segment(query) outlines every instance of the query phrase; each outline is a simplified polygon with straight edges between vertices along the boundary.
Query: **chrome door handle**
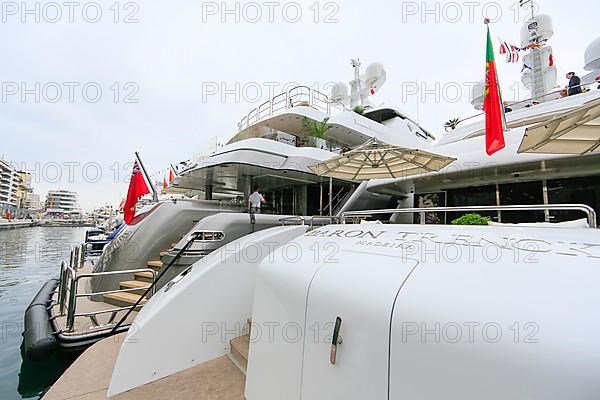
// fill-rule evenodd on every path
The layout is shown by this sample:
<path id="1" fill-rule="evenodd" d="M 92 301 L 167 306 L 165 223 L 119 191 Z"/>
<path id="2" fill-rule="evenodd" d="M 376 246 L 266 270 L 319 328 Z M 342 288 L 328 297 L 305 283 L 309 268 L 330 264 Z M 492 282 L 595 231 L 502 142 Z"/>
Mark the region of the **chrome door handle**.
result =
<path id="1" fill-rule="evenodd" d="M 335 323 L 331 346 L 330 357 L 330 362 L 333 366 L 334 365 L 336 364 L 337 352 L 337 346 L 342 343 L 341 337 L 339 333 L 341 326 L 342 321 L 341 317 L 338 316 Z"/>

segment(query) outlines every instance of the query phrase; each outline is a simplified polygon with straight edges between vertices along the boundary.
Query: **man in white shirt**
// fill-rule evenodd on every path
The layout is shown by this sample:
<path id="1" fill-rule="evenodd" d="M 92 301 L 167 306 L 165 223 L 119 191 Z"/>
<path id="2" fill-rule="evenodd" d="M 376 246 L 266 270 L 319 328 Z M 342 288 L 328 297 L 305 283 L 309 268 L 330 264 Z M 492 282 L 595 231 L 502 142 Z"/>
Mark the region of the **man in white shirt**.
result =
<path id="1" fill-rule="evenodd" d="M 254 192 L 250 195 L 248 200 L 248 204 L 250 211 L 256 213 L 260 213 L 261 211 L 261 205 L 266 202 L 266 201 L 263 195 L 259 192 L 260 188 L 257 186 L 254 187 Z"/>

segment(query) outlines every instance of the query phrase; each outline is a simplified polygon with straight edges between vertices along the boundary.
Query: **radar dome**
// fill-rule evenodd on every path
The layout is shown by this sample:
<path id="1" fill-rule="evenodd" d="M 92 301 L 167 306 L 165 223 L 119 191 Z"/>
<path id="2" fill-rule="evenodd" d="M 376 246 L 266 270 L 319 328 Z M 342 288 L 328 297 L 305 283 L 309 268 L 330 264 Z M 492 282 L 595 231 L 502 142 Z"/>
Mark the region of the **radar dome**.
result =
<path id="1" fill-rule="evenodd" d="M 600 69 L 600 37 L 598 37 L 586 48 L 584 56 L 584 60 L 585 64 L 584 69 L 588 71 L 592 71 Z"/>
<path id="2" fill-rule="evenodd" d="M 479 110 L 483 110 L 484 92 L 485 84 L 485 80 L 481 80 L 471 87 L 471 103 L 475 109 Z"/>
<path id="3" fill-rule="evenodd" d="M 537 43 L 541 43 L 549 40 L 554 34 L 553 22 L 550 16 L 546 14 L 537 14 L 533 20 L 529 19 L 525 22 L 521 29 L 520 35 L 521 41 L 521 47 L 525 47 L 529 44 L 536 42 Z M 537 41 L 534 40 L 537 36 Z"/>
<path id="4" fill-rule="evenodd" d="M 382 87 L 386 80 L 386 72 L 382 63 L 375 62 L 366 67 L 364 76 L 364 80 L 367 85 L 370 89 L 376 90 Z"/>
<path id="5" fill-rule="evenodd" d="M 343 82 L 337 82 L 332 85 L 330 96 L 330 99 L 337 102 L 340 102 L 347 98 L 349 92 L 347 84 Z"/>

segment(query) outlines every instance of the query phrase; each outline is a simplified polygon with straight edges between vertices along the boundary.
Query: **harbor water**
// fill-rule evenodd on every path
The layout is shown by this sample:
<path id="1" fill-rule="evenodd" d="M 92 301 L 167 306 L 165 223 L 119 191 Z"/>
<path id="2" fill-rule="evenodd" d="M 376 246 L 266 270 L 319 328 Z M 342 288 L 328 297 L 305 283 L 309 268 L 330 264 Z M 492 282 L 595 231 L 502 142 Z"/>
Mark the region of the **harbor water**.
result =
<path id="1" fill-rule="evenodd" d="M 0 352 L 0 399 L 5 400 L 28 398 L 40 398 L 46 389 L 56 381 L 61 374 L 79 354 L 75 353 L 57 354 L 41 362 L 34 362 L 22 359 L 20 347 L 22 342 L 23 318 L 25 310 L 37 292 L 48 279 L 58 277 L 61 261 L 68 260 L 71 247 L 83 242 L 87 227 L 30 227 L 8 230 L 0 230 L 0 317 L 1 329 Z"/>

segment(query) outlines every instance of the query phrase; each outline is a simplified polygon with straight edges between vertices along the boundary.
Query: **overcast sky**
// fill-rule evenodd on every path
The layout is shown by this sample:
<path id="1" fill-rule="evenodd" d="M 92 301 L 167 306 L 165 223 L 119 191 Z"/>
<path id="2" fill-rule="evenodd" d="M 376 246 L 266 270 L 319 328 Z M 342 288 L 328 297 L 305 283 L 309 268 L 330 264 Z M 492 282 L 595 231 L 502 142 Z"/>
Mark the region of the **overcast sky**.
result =
<path id="1" fill-rule="evenodd" d="M 42 198 L 48 189 L 62 188 L 79 192 L 81 205 L 87 210 L 107 203 L 117 205 L 126 192 L 134 151 L 139 151 L 149 171 L 159 171 L 198 152 L 209 151 L 217 136 L 224 142 L 236 132 L 237 122 L 251 109 L 295 82 L 328 92 L 327 83 L 352 80 L 351 58 L 360 58 L 364 66 L 379 60 L 387 70 L 387 83 L 371 101 L 397 107 L 409 114 L 434 134 L 442 135 L 442 124 L 450 118 L 472 115 L 469 85 L 483 78 L 485 55 L 485 14 L 493 19 L 492 34 L 497 53 L 499 37 L 519 45 L 519 30 L 528 13 L 511 1 L 487 2 L 395 2 L 388 0 L 355 1 L 209 2 L 171 1 L 117 2 L 113 1 L 58 3 L 46 2 L 2 2 L 0 40 L 2 96 L 0 104 L 0 156 L 35 173 L 34 186 Z M 552 41 L 561 86 L 568 69 L 583 74 L 583 53 L 588 44 L 599 35 L 597 3 L 590 1 L 543 1 L 541 11 L 552 15 L 556 34 Z M 525 98 L 527 93 L 518 82 L 522 63 L 508 64 L 496 54 L 505 99 Z M 419 95 L 412 94 L 417 87 L 423 90 Z"/>

